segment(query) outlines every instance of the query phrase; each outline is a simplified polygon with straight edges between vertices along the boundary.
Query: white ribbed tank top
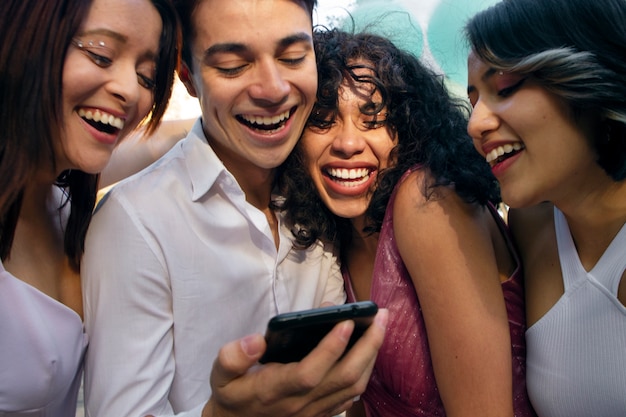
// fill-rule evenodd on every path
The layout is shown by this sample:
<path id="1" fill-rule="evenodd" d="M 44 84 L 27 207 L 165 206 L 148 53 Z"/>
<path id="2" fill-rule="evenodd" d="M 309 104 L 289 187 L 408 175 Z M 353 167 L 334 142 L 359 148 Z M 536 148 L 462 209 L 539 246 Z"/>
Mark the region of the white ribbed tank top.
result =
<path id="1" fill-rule="evenodd" d="M 527 385 L 530 398 L 539 416 L 544 417 L 626 417 L 626 309 L 616 297 L 621 277 L 626 267 L 626 225 L 624 225 L 593 269 L 588 272 L 582 267 L 565 216 L 555 206 L 554 213 L 558 250 L 563 277 L 565 292 L 555 305 L 536 323 L 527 330 Z"/>

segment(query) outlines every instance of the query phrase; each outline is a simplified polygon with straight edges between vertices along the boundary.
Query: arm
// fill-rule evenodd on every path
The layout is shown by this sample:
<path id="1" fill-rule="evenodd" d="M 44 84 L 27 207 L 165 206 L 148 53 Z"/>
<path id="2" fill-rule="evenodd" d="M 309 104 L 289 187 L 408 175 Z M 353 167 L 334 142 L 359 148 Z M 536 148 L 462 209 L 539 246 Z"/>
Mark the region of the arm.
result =
<path id="1" fill-rule="evenodd" d="M 412 174 L 400 187 L 394 209 L 394 229 L 399 250 L 415 285 L 428 333 L 428 339 L 437 385 L 448 416 L 513 416 L 511 346 L 508 322 L 494 248 L 489 227 L 490 215 L 485 209 L 464 203 L 450 188 L 440 188 L 430 200 L 426 200 L 422 192 L 425 172 L 419 171 Z"/>
<path id="2" fill-rule="evenodd" d="M 99 208 L 89 229 L 81 272 L 84 293 L 85 325 L 89 338 L 89 345 L 85 367 L 85 403 L 87 415 L 92 417 L 107 416 L 143 416 L 149 413 L 159 414 L 172 412 L 168 396 L 174 373 L 171 297 L 166 270 L 144 237 L 141 230 L 118 200 L 110 198 Z"/>

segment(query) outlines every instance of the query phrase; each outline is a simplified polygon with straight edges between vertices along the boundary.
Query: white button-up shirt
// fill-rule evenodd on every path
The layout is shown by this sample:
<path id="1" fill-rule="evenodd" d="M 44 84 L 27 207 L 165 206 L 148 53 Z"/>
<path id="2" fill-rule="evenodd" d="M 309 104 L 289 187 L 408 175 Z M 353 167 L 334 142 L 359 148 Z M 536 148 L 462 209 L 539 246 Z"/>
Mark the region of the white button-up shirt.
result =
<path id="1" fill-rule="evenodd" d="M 246 201 L 244 193 L 207 143 L 199 120 L 188 136 L 156 163 L 114 187 L 101 203 L 90 226 L 81 271 L 84 290 L 85 326 L 90 339 L 85 370 L 85 404 L 87 417 L 142 417 L 146 415 L 199 415 L 211 392 L 209 378 L 213 362 L 220 348 L 226 343 L 252 333 L 263 333 L 269 319 L 279 313 L 317 307 L 324 301 L 344 303 L 343 281 L 332 249 L 318 244 L 304 251 L 293 249 L 293 237 L 278 214 L 280 239 L 278 251 L 265 215 Z"/>

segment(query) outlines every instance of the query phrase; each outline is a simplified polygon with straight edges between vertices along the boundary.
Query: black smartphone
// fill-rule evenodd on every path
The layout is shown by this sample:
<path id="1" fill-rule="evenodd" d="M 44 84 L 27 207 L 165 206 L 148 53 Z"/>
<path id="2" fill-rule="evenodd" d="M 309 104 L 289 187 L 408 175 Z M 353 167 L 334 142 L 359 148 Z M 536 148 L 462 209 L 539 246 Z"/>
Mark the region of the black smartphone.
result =
<path id="1" fill-rule="evenodd" d="M 269 321 L 265 337 L 267 344 L 267 350 L 259 361 L 260 363 L 277 362 L 283 363 L 296 362 L 301 360 L 312 351 L 323 338 L 338 322 L 352 319 L 356 324 L 345 352 L 352 347 L 372 322 L 378 310 L 378 306 L 372 301 L 358 302 L 280 314 L 274 317 Z"/>

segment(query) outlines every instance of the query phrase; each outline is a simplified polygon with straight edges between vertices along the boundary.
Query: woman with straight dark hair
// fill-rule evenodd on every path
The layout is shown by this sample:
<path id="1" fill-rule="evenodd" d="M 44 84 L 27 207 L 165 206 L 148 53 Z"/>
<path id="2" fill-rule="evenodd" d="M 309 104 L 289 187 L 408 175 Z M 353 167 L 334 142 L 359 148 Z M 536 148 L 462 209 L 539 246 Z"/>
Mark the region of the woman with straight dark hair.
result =
<path id="1" fill-rule="evenodd" d="M 0 367 L 0 415 L 17 415 L 66 417 L 75 415 L 87 336 L 83 333 L 81 287 L 79 271 L 85 236 L 96 198 L 98 174 L 108 162 L 112 150 L 122 138 L 142 123 L 147 123 L 149 132 L 155 129 L 164 113 L 171 93 L 180 40 L 178 19 L 168 0 L 3 0 L 0 4 L 0 202 Z"/>
<path id="2" fill-rule="evenodd" d="M 472 18 L 465 28 L 470 44 L 468 93 L 473 109 L 468 128 L 478 152 L 486 158 L 500 184 L 503 201 L 511 207 L 509 221 L 524 263 L 527 316 L 527 382 L 530 398 L 538 414 L 543 417 L 563 416 L 574 417 L 626 415 L 626 134 L 626 2 L 622 0 L 504 0 Z"/>

